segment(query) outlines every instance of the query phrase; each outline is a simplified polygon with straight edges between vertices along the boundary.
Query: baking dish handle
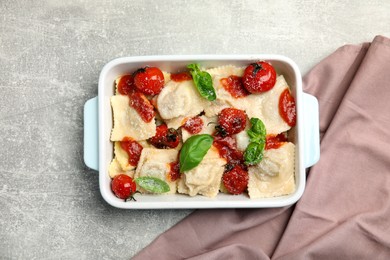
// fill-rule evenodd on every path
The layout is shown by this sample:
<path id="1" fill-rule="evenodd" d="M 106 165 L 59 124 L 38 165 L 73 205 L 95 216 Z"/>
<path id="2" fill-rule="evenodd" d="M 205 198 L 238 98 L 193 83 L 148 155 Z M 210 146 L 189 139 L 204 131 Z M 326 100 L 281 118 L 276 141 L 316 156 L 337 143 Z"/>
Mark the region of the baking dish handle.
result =
<path id="1" fill-rule="evenodd" d="M 317 163 L 320 157 L 320 152 L 319 129 L 319 107 L 317 98 L 307 93 L 303 93 L 303 114 L 304 118 L 303 122 L 304 122 L 303 126 L 304 144 L 304 163 L 306 169 L 312 166 Z"/>
<path id="2" fill-rule="evenodd" d="M 98 140 L 98 97 L 90 99 L 85 103 L 84 108 L 84 161 L 86 165 L 90 168 L 98 171 L 99 167 L 98 152 L 98 145 L 99 147 Z"/>

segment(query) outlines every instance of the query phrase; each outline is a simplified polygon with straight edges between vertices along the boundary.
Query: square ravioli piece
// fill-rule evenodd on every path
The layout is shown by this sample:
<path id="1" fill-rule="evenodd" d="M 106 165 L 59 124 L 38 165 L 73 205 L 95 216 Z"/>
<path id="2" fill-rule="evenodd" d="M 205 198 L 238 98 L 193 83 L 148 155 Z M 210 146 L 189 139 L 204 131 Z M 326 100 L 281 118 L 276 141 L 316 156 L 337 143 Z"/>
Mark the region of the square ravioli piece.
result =
<path id="1" fill-rule="evenodd" d="M 220 158 L 217 149 L 212 145 L 210 149 L 199 165 L 192 169 L 186 172 L 182 173 L 181 178 L 178 182 L 178 192 L 192 196 L 199 194 L 210 198 L 214 197 L 218 194 L 221 182 L 222 175 L 224 171 L 225 160 Z"/>
<path id="2" fill-rule="evenodd" d="M 208 69 L 207 72 L 212 76 L 213 82 L 213 86 L 215 89 L 217 96 L 216 101 L 208 101 L 208 105 L 204 107 L 206 116 L 210 117 L 218 115 L 223 109 L 232 106 L 230 100 L 236 100 L 236 98 L 232 97 L 230 93 L 225 90 L 221 83 L 222 78 L 227 78 L 232 75 L 242 77 L 245 69 L 244 67 L 237 67 L 230 65 L 225 66 L 221 66 L 216 68 Z"/>
<path id="3" fill-rule="evenodd" d="M 281 93 L 286 89 L 290 88 L 286 81 L 282 75 L 278 76 L 274 87 L 270 90 L 263 93 L 257 94 L 252 94 L 238 99 L 232 98 L 228 99 L 227 103 L 230 103 L 233 107 L 244 110 L 247 114 L 249 118 L 255 117 L 262 120 L 266 128 L 267 134 L 278 134 L 287 131 L 291 128 L 282 118 L 279 113 L 279 101 Z"/>
<path id="4" fill-rule="evenodd" d="M 129 162 L 129 156 L 127 152 L 121 147 L 121 142 L 117 141 L 115 142 L 114 143 L 114 152 L 116 159 L 120 166 L 124 171 L 134 170 L 136 166 L 137 165 L 131 165 Z M 148 141 L 139 141 L 138 144 L 145 148 L 151 146 L 146 142 Z"/>
<path id="5" fill-rule="evenodd" d="M 148 123 L 144 122 L 136 110 L 130 106 L 129 97 L 125 95 L 117 95 L 111 97 L 111 103 L 113 111 L 114 123 L 114 127 L 111 134 L 111 141 L 122 141 L 124 137 L 132 137 L 135 141 L 145 140 L 152 137 L 156 134 L 156 126 L 154 118 Z"/>
<path id="6" fill-rule="evenodd" d="M 170 191 L 163 194 L 172 194 L 176 193 L 176 181 L 171 181 L 169 178 L 170 166 L 169 164 L 176 161 L 178 156 L 178 150 L 174 149 L 165 149 L 147 148 L 143 148 L 136 170 L 134 177 L 136 178 L 145 176 L 158 178 L 166 182 L 170 186 Z M 141 192 L 148 193 L 144 190 L 140 189 Z"/>
<path id="7" fill-rule="evenodd" d="M 277 149 L 264 150 L 264 156 L 261 162 L 257 165 L 249 167 L 249 174 L 248 191 L 250 198 L 263 198 L 280 196 L 290 194 L 295 191 L 294 159 L 295 150 L 295 146 L 293 143 L 287 142 Z"/>
<path id="8" fill-rule="evenodd" d="M 110 178 L 113 178 L 120 174 L 125 174 L 133 178 L 134 174 L 134 170 L 126 170 L 126 171 L 122 169 L 117 159 L 118 158 L 113 158 L 113 159 L 110 164 L 108 169 Z"/>
<path id="9" fill-rule="evenodd" d="M 160 93 L 157 98 L 157 108 L 159 113 L 161 117 L 167 124 L 169 128 L 173 128 L 177 129 L 181 126 L 185 118 L 195 116 L 202 112 L 207 102 L 203 97 L 201 97 L 194 84 L 192 80 L 185 80 L 187 81 L 179 82 L 171 81 L 167 84 L 165 86 Z"/>
<path id="10" fill-rule="evenodd" d="M 131 165 L 129 162 L 129 157 L 126 151 L 122 149 L 121 144 L 121 142 L 117 141 L 114 145 L 114 155 L 115 153 L 117 163 L 119 164 L 122 169 L 126 171 L 135 169 L 135 166 Z"/>

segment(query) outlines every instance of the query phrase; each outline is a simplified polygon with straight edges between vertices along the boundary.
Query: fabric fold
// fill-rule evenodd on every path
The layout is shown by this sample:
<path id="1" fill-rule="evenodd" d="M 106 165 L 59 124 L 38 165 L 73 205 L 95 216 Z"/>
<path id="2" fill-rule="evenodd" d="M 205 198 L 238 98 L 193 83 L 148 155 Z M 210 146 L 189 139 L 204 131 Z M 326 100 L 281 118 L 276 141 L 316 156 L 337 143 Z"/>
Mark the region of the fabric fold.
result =
<path id="1" fill-rule="evenodd" d="M 317 97 L 320 106 L 321 157 L 319 162 L 311 168 L 308 175 L 306 189 L 302 197 L 294 206 L 282 208 L 266 209 L 237 209 L 197 210 L 160 236 L 147 247 L 137 254 L 134 259 L 188 259 L 377 259 L 390 259 L 390 115 L 390 39 L 378 35 L 371 43 L 343 46 L 315 66 L 304 78 L 304 91 Z"/>

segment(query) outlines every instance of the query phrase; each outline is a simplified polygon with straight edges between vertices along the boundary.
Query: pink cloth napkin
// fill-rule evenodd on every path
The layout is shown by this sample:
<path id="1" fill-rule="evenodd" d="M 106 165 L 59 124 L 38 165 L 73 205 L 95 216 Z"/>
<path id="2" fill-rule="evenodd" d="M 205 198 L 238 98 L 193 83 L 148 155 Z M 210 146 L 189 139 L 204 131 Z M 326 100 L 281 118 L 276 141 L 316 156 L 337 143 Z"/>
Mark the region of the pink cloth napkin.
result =
<path id="1" fill-rule="evenodd" d="M 371 43 L 343 46 L 312 69 L 304 78 L 304 91 L 317 97 L 320 105 L 321 160 L 309 171 L 306 189 L 301 199 L 292 207 L 268 209 L 236 209 L 198 210 L 161 235 L 133 259 L 390 259 L 390 39 L 378 35 Z"/>

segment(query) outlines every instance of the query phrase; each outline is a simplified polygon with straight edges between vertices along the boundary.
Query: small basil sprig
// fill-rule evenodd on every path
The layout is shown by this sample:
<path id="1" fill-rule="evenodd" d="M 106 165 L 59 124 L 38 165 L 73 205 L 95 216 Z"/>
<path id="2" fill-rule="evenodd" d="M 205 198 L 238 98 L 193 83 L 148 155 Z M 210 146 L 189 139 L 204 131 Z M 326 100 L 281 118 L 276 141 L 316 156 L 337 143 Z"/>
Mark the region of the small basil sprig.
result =
<path id="1" fill-rule="evenodd" d="M 263 152 L 265 147 L 266 139 L 266 130 L 265 126 L 261 120 L 257 118 L 252 118 L 250 119 L 251 127 L 247 132 L 247 133 L 250 138 L 250 142 L 246 149 L 244 153 L 244 161 L 246 165 L 254 165 L 258 163 L 262 160 L 263 156 Z"/>
<path id="2" fill-rule="evenodd" d="M 210 101 L 214 101 L 216 98 L 216 93 L 213 84 L 211 76 L 208 72 L 204 71 L 201 71 L 198 64 L 190 64 L 186 67 L 189 68 L 195 85 L 197 89 L 201 96 L 209 100 Z"/>
<path id="3" fill-rule="evenodd" d="M 165 193 L 170 191 L 170 188 L 168 184 L 164 181 L 158 178 L 146 176 L 142 177 L 139 177 L 135 179 L 135 181 L 139 186 L 147 191 L 154 193 Z"/>
<path id="4" fill-rule="evenodd" d="M 199 135 L 194 135 L 187 139 L 185 143 L 184 143 L 180 152 L 180 172 L 185 172 L 190 170 L 196 167 L 201 162 L 213 143 L 213 137 L 208 134 L 203 134 Z"/>
<path id="5" fill-rule="evenodd" d="M 254 165 L 260 162 L 263 158 L 263 152 L 265 144 L 263 143 L 257 143 L 251 142 L 246 149 L 244 153 L 244 161 L 246 165 Z"/>
<path id="6" fill-rule="evenodd" d="M 250 119 L 251 127 L 248 131 L 247 129 L 247 133 L 250 138 L 250 142 L 257 142 L 255 143 L 265 142 L 266 134 L 266 129 L 264 124 L 260 119 L 256 118 L 252 118 Z"/>

